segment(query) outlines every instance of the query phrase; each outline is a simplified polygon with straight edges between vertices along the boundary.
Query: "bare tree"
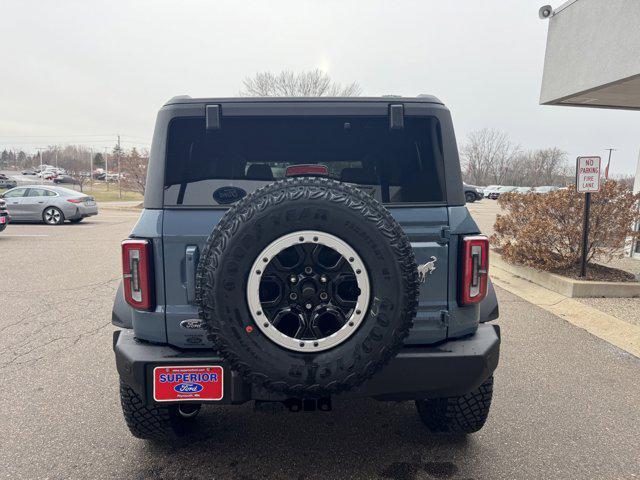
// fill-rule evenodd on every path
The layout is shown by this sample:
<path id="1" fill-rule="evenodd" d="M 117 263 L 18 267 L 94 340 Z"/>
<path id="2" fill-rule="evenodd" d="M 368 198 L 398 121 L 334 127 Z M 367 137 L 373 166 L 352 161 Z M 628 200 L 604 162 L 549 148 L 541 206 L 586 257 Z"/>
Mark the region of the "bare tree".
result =
<path id="1" fill-rule="evenodd" d="M 618 183 L 622 185 L 630 191 L 634 190 L 633 189 L 635 179 L 635 175 L 627 174 L 622 174 L 615 176 L 613 179 L 617 181 Z"/>
<path id="2" fill-rule="evenodd" d="M 332 80 L 329 75 L 318 69 L 296 73 L 287 69 L 278 73 L 268 72 L 259 72 L 250 77 L 246 77 L 243 81 L 244 88 L 239 92 L 241 96 L 288 97 L 320 97 L 324 96 L 337 97 L 359 96 L 362 90 L 356 81 L 344 86 Z"/>
<path id="3" fill-rule="evenodd" d="M 38 157 L 33 157 L 32 160 L 37 167 L 40 162 L 40 155 L 43 163 L 47 163 L 58 166 L 65 169 L 67 173 L 81 189 L 82 192 L 85 183 L 89 179 L 90 161 L 91 152 L 89 148 L 81 145 L 68 145 L 64 146 L 52 145 L 41 151 Z"/>
<path id="4" fill-rule="evenodd" d="M 462 150 L 463 163 L 466 177 L 471 183 L 482 185 L 493 183 L 502 184 L 509 173 L 513 162 L 520 150 L 519 146 L 512 143 L 506 133 L 486 128 L 481 130 L 470 133 Z"/>
<path id="5" fill-rule="evenodd" d="M 472 133 L 468 136 L 467 141 L 461 150 L 464 168 L 464 176 L 467 181 L 480 185 L 494 184 L 522 186 L 565 185 L 568 177 L 567 153 L 556 147 L 525 151 L 510 141 L 508 135 L 497 130 L 483 129 Z"/>
<path id="6" fill-rule="evenodd" d="M 566 176 L 567 172 L 566 157 L 567 153 L 556 147 L 530 151 L 527 156 L 527 163 L 522 167 L 527 174 L 526 181 L 528 186 L 552 185 L 561 181 L 560 178 Z"/>
<path id="7" fill-rule="evenodd" d="M 122 187 L 128 190 L 136 191 L 144 194 L 145 190 L 148 161 L 148 153 L 143 151 L 141 155 L 134 146 L 129 153 L 120 157 L 120 167 L 122 178 L 120 179 Z"/>
<path id="8" fill-rule="evenodd" d="M 69 175 L 80 188 L 81 193 L 82 192 L 85 184 L 89 179 L 90 159 L 91 152 L 82 148 L 75 148 L 65 147 L 60 165 L 64 167 Z"/>

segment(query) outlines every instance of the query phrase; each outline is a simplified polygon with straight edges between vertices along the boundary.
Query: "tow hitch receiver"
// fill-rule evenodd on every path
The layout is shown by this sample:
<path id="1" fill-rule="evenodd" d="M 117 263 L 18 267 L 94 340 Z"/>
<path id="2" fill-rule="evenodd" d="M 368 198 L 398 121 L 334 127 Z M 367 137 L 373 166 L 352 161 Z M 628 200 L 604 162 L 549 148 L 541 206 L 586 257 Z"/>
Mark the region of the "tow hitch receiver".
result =
<path id="1" fill-rule="evenodd" d="M 324 412 L 328 412 L 332 410 L 331 397 L 316 398 L 318 399 L 312 398 L 303 399 L 297 398 L 291 398 L 281 401 L 266 401 L 256 400 L 254 407 L 256 411 L 267 413 L 279 413 L 287 410 L 290 412 L 299 412 L 303 411 L 308 412 L 319 410 Z"/>

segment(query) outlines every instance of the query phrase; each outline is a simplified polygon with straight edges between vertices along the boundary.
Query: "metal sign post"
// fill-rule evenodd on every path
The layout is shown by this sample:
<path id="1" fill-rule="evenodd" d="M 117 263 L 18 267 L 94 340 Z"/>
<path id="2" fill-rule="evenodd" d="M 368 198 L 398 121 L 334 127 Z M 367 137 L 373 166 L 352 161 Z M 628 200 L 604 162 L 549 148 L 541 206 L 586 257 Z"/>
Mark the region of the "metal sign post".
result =
<path id="1" fill-rule="evenodd" d="M 578 193 L 585 193 L 585 198 L 583 224 L 583 230 L 581 254 L 581 260 L 580 277 L 586 277 L 588 244 L 589 224 L 589 217 L 591 202 L 591 193 L 599 192 L 600 188 L 601 158 L 597 156 L 591 157 L 578 157 L 576 165 L 576 188 Z"/>

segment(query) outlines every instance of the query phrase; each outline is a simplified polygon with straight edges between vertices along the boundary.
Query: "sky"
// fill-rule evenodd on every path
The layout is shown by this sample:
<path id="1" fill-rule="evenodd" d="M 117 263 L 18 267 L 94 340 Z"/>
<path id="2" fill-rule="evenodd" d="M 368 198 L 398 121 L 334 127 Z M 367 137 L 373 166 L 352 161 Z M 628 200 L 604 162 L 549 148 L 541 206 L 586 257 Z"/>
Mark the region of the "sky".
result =
<path id="1" fill-rule="evenodd" d="M 99 150 L 113 145 L 119 132 L 125 147 L 148 147 L 157 111 L 173 95 L 210 96 L 237 96 L 244 78 L 258 71 L 322 69 L 341 83 L 359 82 L 364 95 L 398 94 L 410 97 L 424 92 L 438 96 L 451 109 L 459 147 L 470 132 L 487 127 L 504 131 L 524 149 L 558 147 L 566 151 L 572 163 L 578 155 L 606 155 L 605 148 L 614 147 L 611 175 L 634 173 L 640 147 L 640 112 L 538 105 L 548 24 L 537 16 L 542 0 L 381 1 L 377 0 L 274 0 L 266 1 L 188 0 L 178 1 L 62 0 L 57 2 L 0 0 L 0 59 L 0 148 L 22 148 L 28 151 L 51 144 L 84 144 Z M 564 2 L 555 0 L 554 8 Z"/>

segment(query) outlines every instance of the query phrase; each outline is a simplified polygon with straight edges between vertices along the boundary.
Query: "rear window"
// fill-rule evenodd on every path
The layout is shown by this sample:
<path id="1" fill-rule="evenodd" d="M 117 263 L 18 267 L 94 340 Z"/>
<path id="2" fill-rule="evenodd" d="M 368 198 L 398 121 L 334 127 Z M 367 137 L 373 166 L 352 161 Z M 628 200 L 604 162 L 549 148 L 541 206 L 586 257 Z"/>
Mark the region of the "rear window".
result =
<path id="1" fill-rule="evenodd" d="M 387 117 L 364 118 L 328 117 L 254 117 L 223 118 L 220 130 L 207 130 L 204 118 L 174 118 L 169 127 L 165 179 L 164 202 L 166 206 L 210 206 L 231 204 L 259 187 L 307 169 L 312 165 L 325 176 L 350 184 L 384 203 L 406 204 L 443 202 L 443 165 L 438 121 L 434 118 L 405 117 L 405 129 L 390 131 Z"/>

